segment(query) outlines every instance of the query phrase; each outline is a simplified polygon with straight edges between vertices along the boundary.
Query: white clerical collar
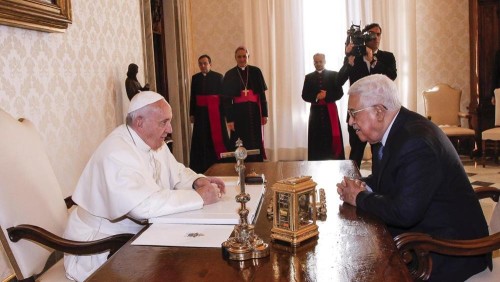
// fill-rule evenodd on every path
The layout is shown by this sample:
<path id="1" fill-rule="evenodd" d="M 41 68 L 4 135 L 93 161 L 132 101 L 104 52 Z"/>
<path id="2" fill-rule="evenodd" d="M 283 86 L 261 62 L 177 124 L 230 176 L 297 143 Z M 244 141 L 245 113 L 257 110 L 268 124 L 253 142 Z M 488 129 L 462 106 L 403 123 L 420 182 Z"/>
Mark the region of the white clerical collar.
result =
<path id="1" fill-rule="evenodd" d="M 246 67 L 247 66 L 243 67 L 239 67 L 238 65 L 238 67 L 241 71 L 245 71 Z"/>
<path id="2" fill-rule="evenodd" d="M 319 71 L 317 70 L 316 72 L 320 74 L 325 70 L 323 69 Z"/>

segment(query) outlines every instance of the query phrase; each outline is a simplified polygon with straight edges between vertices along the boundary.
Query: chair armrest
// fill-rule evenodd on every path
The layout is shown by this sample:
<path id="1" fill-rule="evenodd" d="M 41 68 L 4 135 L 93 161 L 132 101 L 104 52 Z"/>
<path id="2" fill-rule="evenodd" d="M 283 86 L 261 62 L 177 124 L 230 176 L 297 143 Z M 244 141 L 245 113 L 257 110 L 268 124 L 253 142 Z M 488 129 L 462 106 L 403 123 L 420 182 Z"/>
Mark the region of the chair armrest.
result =
<path id="1" fill-rule="evenodd" d="M 11 241 L 17 242 L 21 239 L 27 239 L 41 244 L 62 252 L 77 255 L 86 255 L 100 253 L 109 250 L 110 252 L 108 258 L 124 245 L 128 241 L 135 235 L 133 234 L 120 234 L 94 241 L 82 242 L 64 239 L 42 228 L 32 225 L 23 224 L 15 227 L 11 227 L 7 229 L 8 234 Z"/>
<path id="2" fill-rule="evenodd" d="M 128 215 L 126 215 L 126 218 L 130 220 L 139 225 L 144 225 L 144 226 L 149 224 L 149 220 L 147 219 L 139 219 L 132 217 Z"/>
<path id="3" fill-rule="evenodd" d="M 472 128 L 472 124 L 471 123 L 472 119 L 472 115 L 468 114 L 470 113 L 459 112 L 458 115 L 459 118 L 462 119 L 467 119 L 467 120 L 469 124 L 469 128 L 473 129 Z"/>
<path id="4" fill-rule="evenodd" d="M 479 188 L 474 188 L 474 190 L 478 199 L 491 198 L 493 201 L 498 202 L 499 202 L 500 193 L 500 189 L 493 187 L 477 187 Z"/>
<path id="5" fill-rule="evenodd" d="M 147 219 L 137 219 L 127 215 L 128 216 L 124 216 L 129 219 L 135 223 L 141 225 L 147 225 L 149 224 L 149 220 Z M 69 196 L 64 199 L 67 209 L 69 209 L 73 206 L 77 206 L 77 204 L 72 200 L 72 196 Z"/>
<path id="6" fill-rule="evenodd" d="M 408 267 L 413 279 L 418 280 L 428 280 L 432 271 L 432 261 L 429 253 L 431 252 L 448 255 L 463 256 L 472 256 L 484 254 L 491 252 L 500 248 L 500 232 L 483 238 L 471 240 L 454 240 L 436 239 L 425 233 L 419 233 L 409 232 L 398 235 L 394 239 L 399 252 L 403 260 Z"/>
<path id="7" fill-rule="evenodd" d="M 64 199 L 66 206 L 67 209 L 69 209 L 74 205 L 76 206 L 77 204 L 72 200 L 72 196 L 69 196 Z"/>

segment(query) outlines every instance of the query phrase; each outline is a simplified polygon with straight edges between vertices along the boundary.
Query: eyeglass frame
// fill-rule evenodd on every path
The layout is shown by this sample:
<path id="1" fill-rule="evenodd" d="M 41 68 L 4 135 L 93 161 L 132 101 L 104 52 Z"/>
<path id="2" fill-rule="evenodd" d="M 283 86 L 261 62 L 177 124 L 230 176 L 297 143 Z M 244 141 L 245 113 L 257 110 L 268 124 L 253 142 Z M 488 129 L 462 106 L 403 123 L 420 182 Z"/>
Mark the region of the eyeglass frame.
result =
<path id="1" fill-rule="evenodd" d="M 377 105 L 373 105 L 357 110 L 348 109 L 347 111 L 349 115 L 349 117 L 353 119 L 354 121 L 356 118 L 356 114 L 360 112 L 364 111 L 370 108 L 378 106 L 382 106 L 386 111 L 387 109 L 388 108 L 384 105 L 378 104 Z"/>

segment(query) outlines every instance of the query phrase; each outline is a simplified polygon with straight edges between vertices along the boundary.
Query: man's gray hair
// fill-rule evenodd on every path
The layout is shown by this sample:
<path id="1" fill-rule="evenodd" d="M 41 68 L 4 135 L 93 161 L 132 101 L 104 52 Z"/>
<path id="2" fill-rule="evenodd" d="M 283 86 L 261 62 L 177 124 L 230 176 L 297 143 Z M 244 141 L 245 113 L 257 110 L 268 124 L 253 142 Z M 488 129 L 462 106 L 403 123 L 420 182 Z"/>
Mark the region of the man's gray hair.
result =
<path id="1" fill-rule="evenodd" d="M 401 109 L 401 104 L 398 98 L 398 90 L 396 84 L 386 76 L 381 74 L 375 74 L 364 77 L 360 79 L 350 86 L 348 93 L 348 95 L 360 95 L 360 101 L 361 103 L 360 108 L 372 106 L 380 104 L 385 106 L 388 110 L 395 111 Z"/>
<path id="2" fill-rule="evenodd" d="M 127 114 L 125 122 L 126 122 L 126 125 L 131 126 L 133 125 L 133 121 L 140 115 L 144 115 L 144 113 L 148 110 L 148 106 L 150 106 L 151 105 L 147 105 L 143 107 L 131 112 Z"/>
<path id="3" fill-rule="evenodd" d="M 131 126 L 136 116 L 136 111 L 134 111 L 132 112 L 127 114 L 126 119 L 126 125 Z"/>
<path id="4" fill-rule="evenodd" d="M 321 53 L 317 53 L 313 55 L 313 58 L 317 56 L 322 57 L 324 60 L 325 58 L 325 54 Z"/>

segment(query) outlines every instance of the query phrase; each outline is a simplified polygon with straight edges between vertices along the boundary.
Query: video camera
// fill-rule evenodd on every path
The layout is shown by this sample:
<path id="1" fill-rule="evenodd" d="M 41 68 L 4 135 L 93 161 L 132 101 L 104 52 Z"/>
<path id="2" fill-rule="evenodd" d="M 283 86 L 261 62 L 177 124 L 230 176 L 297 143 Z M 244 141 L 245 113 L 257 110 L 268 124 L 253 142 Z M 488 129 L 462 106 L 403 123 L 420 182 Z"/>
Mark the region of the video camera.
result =
<path id="1" fill-rule="evenodd" d="M 346 47 L 351 41 L 354 46 L 350 53 L 345 55 L 362 56 L 366 55 L 366 43 L 372 40 L 376 39 L 376 34 L 372 32 L 367 31 L 363 33 L 359 25 L 352 24 L 350 28 L 347 31 Z"/>

